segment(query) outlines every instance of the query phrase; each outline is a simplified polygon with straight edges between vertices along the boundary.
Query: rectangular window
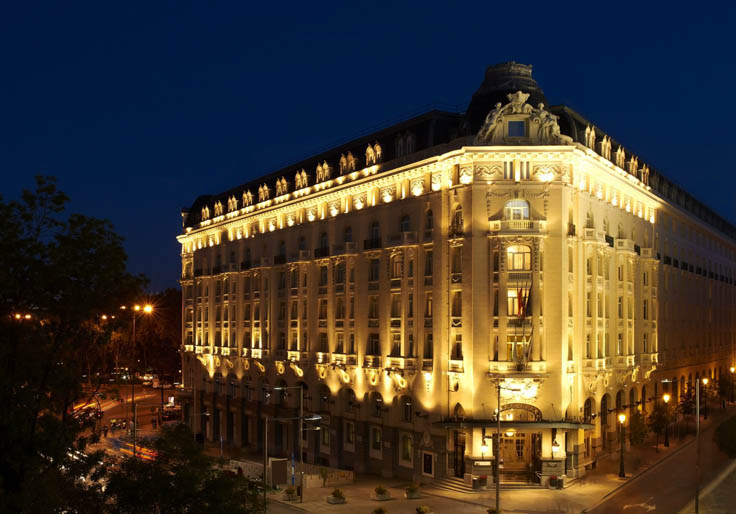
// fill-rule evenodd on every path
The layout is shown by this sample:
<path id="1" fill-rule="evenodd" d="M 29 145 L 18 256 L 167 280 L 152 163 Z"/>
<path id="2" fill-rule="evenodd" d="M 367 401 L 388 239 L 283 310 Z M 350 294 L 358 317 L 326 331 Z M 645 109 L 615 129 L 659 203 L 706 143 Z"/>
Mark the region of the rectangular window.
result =
<path id="1" fill-rule="evenodd" d="M 433 310 L 432 309 L 432 293 L 428 291 L 425 295 L 425 309 L 424 316 L 427 318 L 431 318 Z"/>
<path id="2" fill-rule="evenodd" d="M 342 332 L 338 332 L 337 334 L 336 332 L 336 346 L 335 353 L 342 354 L 344 353 L 344 335 Z"/>
<path id="3" fill-rule="evenodd" d="M 321 267 L 320 265 L 319 276 L 319 285 L 322 286 L 327 286 L 328 282 L 328 266 L 326 265 L 322 265 Z"/>
<path id="4" fill-rule="evenodd" d="M 620 296 L 618 298 L 618 316 L 619 318 L 623 318 L 623 298 L 624 297 Z"/>
<path id="5" fill-rule="evenodd" d="M 433 273 L 433 250 L 425 250 L 425 255 L 424 276 L 431 276 Z"/>
<path id="6" fill-rule="evenodd" d="M 453 293 L 452 310 L 452 317 L 462 317 L 462 291 L 457 291 Z"/>
<path id="7" fill-rule="evenodd" d="M 586 358 L 589 359 L 591 358 L 591 338 L 590 334 L 586 334 Z"/>
<path id="8" fill-rule="evenodd" d="M 425 336 L 425 342 L 423 351 L 424 359 L 433 359 L 433 334 L 428 332 Z"/>
<path id="9" fill-rule="evenodd" d="M 508 137 L 526 137 L 526 125 L 524 121 L 508 121 Z"/>
<path id="10" fill-rule="evenodd" d="M 391 303 L 391 318 L 401 318 L 401 294 L 392 294 Z"/>
<path id="11" fill-rule="evenodd" d="M 586 316 L 591 318 L 592 314 L 591 303 L 592 302 L 591 297 L 591 292 L 587 292 L 586 295 Z"/>
<path id="12" fill-rule="evenodd" d="M 643 301 L 643 319 L 646 320 L 648 319 L 648 302 L 645 298 Z"/>
<path id="13" fill-rule="evenodd" d="M 319 314 L 318 316 L 320 320 L 326 320 L 327 318 L 327 299 L 324 299 L 324 298 L 319 300 L 319 311 L 318 309 Z"/>
<path id="14" fill-rule="evenodd" d="M 319 332 L 319 350 L 317 351 L 324 353 L 329 353 L 328 338 L 327 333 L 323 332 Z"/>
<path id="15" fill-rule="evenodd" d="M 344 319 L 345 315 L 345 304 L 344 297 L 336 297 L 335 300 L 335 318 L 340 320 Z"/>
<path id="16" fill-rule="evenodd" d="M 379 259 L 375 258 L 370 260 L 369 265 L 369 281 L 373 282 L 379 280 L 379 276 L 380 266 Z"/>
<path id="17" fill-rule="evenodd" d="M 370 296 L 369 300 L 368 319 L 378 319 L 378 296 Z"/>
<path id="18" fill-rule="evenodd" d="M 454 360 L 462 360 L 463 358 L 462 334 L 456 334 L 455 341 L 453 347 L 451 359 Z"/>
<path id="19" fill-rule="evenodd" d="M 368 336 L 366 353 L 367 355 L 376 356 L 380 355 L 380 346 L 379 335 L 376 333 L 370 333 Z"/>
<path id="20" fill-rule="evenodd" d="M 380 427 L 371 427 L 371 448 L 374 450 L 382 450 L 382 433 Z"/>
<path id="21" fill-rule="evenodd" d="M 617 355 L 623 355 L 623 335 L 622 333 L 618 333 L 617 342 Z"/>
<path id="22" fill-rule="evenodd" d="M 642 343 L 643 341 L 643 353 L 649 353 L 648 334 L 646 333 L 644 333 Z"/>
<path id="23" fill-rule="evenodd" d="M 345 423 L 345 442 L 349 444 L 353 444 L 355 440 L 355 427 L 353 422 L 347 421 Z"/>
<path id="24" fill-rule="evenodd" d="M 398 357 L 402 355 L 401 346 L 401 333 L 392 333 L 391 356 L 394 357 Z"/>

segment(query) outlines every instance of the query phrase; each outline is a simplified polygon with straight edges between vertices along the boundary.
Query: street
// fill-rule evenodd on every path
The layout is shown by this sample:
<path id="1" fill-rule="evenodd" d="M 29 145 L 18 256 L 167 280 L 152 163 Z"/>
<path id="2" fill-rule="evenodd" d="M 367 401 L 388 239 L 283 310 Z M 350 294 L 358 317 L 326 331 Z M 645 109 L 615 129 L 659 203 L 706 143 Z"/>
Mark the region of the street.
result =
<path id="1" fill-rule="evenodd" d="M 694 497 L 696 480 L 695 464 L 696 460 L 696 445 L 691 443 L 665 461 L 647 471 L 641 476 L 612 495 L 599 505 L 585 512 L 593 514 L 602 514 L 626 512 L 632 514 L 650 512 L 675 513 L 687 505 Z M 701 467 L 702 473 L 701 490 L 713 479 L 728 461 L 727 456 L 719 451 L 713 439 L 714 424 L 701 431 Z"/>

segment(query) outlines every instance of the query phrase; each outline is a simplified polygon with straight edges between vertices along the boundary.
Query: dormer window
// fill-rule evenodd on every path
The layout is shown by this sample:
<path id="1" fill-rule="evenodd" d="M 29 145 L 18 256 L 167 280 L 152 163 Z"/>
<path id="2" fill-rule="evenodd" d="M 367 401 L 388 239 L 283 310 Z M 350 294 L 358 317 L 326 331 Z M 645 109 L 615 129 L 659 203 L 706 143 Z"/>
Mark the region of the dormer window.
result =
<path id="1" fill-rule="evenodd" d="M 516 137 L 521 138 L 526 137 L 526 125 L 524 121 L 508 121 L 508 137 Z"/>

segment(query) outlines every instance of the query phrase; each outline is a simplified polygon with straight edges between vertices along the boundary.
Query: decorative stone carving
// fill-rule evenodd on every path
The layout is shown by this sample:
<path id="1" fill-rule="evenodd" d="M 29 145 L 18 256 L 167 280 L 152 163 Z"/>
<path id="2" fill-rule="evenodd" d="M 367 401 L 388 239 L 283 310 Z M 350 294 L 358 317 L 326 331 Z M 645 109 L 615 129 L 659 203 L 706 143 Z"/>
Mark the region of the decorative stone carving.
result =
<path id="1" fill-rule="evenodd" d="M 484 124 L 475 138 L 475 145 L 499 145 L 514 142 L 526 144 L 546 144 L 551 145 L 572 143 L 572 139 L 561 134 L 558 122 L 558 117 L 546 111 L 542 103 L 536 108 L 526 103 L 529 98 L 529 94 L 518 91 L 507 96 L 509 103 L 503 105 L 499 102 L 487 116 Z M 507 137 L 504 125 L 508 121 L 523 121 L 527 123 L 528 133 L 526 137 L 516 138 L 512 141 Z"/>
<path id="2" fill-rule="evenodd" d="M 270 196 L 270 190 L 267 184 L 263 184 L 263 185 L 259 187 L 259 202 L 262 202 L 268 200 Z"/>
<path id="3" fill-rule="evenodd" d="M 316 213 L 316 209 L 314 208 L 309 208 L 306 213 L 307 218 L 310 222 L 315 220 L 317 216 Z"/>
<path id="4" fill-rule="evenodd" d="M 276 181 L 276 195 L 279 196 L 283 195 L 288 193 L 288 184 L 284 177 L 280 177 L 282 178 Z"/>
<path id="5" fill-rule="evenodd" d="M 438 191 L 440 190 L 442 186 L 443 174 L 441 173 L 433 173 L 431 179 L 431 187 L 433 191 Z"/>
<path id="6" fill-rule="evenodd" d="M 611 159 L 611 146 L 610 137 L 606 135 L 602 139 L 599 144 L 599 151 L 600 155 L 609 160 Z"/>
<path id="7" fill-rule="evenodd" d="M 389 186 L 380 189 L 380 196 L 384 203 L 388 203 L 392 201 L 394 199 L 395 195 L 395 190 L 393 186 Z"/>
<path id="8" fill-rule="evenodd" d="M 252 193 L 248 190 L 244 192 L 243 191 L 242 199 L 242 203 L 243 207 L 246 207 L 252 205 L 253 201 L 253 197 Z"/>
<path id="9" fill-rule="evenodd" d="M 338 200 L 339 201 L 334 201 L 330 203 L 328 209 L 331 216 L 333 217 L 337 216 L 340 212 L 340 201 Z"/>
<path id="10" fill-rule="evenodd" d="M 473 176 L 473 168 L 470 166 L 465 166 L 460 169 L 459 175 L 459 179 L 460 183 L 464 184 L 468 184 L 472 182 Z"/>
<path id="11" fill-rule="evenodd" d="M 416 178 L 411 181 L 410 185 L 410 189 L 411 193 L 415 196 L 419 196 L 424 193 L 425 187 L 423 178 Z"/>
<path id="12" fill-rule="evenodd" d="M 221 202 L 219 201 L 217 201 L 214 205 L 214 214 L 215 216 L 219 216 L 223 214 L 223 206 Z"/>
<path id="13" fill-rule="evenodd" d="M 475 168 L 475 179 L 490 181 L 497 177 L 499 178 L 503 176 L 503 166 L 500 162 L 499 164 L 477 165 Z"/>
<path id="14" fill-rule="evenodd" d="M 356 209 L 359 210 L 366 206 L 366 195 L 364 194 L 360 194 L 355 196 L 353 202 Z"/>
<path id="15" fill-rule="evenodd" d="M 205 206 L 201 209 L 201 217 L 202 221 L 209 219 L 210 215 L 209 207 Z"/>
<path id="16" fill-rule="evenodd" d="M 228 212 L 231 212 L 237 210 L 238 202 L 237 198 L 235 196 L 231 196 L 228 200 Z"/>
<path id="17" fill-rule="evenodd" d="M 592 126 L 588 125 L 585 132 L 585 142 L 586 146 L 592 149 L 595 149 L 595 145 L 596 137 L 595 130 Z"/>

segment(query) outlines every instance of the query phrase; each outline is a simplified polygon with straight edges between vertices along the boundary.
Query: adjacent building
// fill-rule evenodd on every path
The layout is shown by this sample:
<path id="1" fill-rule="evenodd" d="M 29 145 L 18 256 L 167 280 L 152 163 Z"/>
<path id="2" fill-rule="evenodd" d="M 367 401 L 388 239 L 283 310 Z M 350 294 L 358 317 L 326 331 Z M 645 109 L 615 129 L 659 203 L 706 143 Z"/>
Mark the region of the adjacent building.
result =
<path id="1" fill-rule="evenodd" d="M 615 446 L 617 412 L 649 411 L 666 391 L 676 400 L 703 374 L 716 381 L 733 364 L 736 233 L 735 228 L 594 124 L 566 106 L 549 106 L 529 67 L 511 62 L 490 67 L 465 113 L 431 111 L 219 194 L 199 197 L 183 214 L 181 242 L 183 305 L 182 371 L 187 397 L 183 417 L 210 440 L 262 452 L 266 416 L 270 456 L 302 455 L 306 462 L 416 479 L 490 474 L 500 453 L 503 479 L 547 480 L 550 475 L 577 477 Z M 300 429 L 299 410 L 322 415 Z M 500 412 L 500 447 L 494 442 Z"/>

